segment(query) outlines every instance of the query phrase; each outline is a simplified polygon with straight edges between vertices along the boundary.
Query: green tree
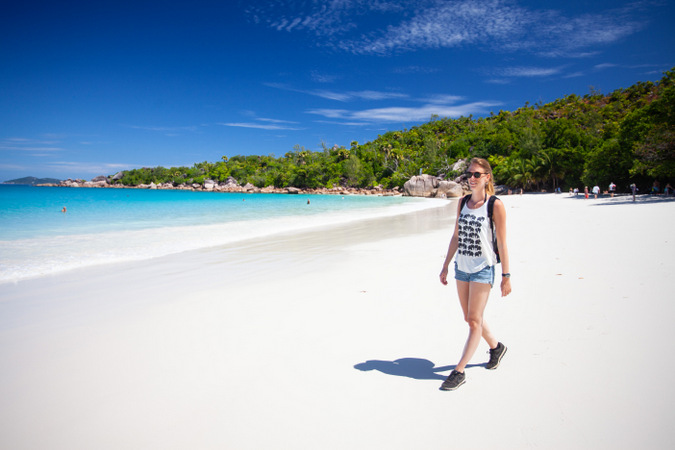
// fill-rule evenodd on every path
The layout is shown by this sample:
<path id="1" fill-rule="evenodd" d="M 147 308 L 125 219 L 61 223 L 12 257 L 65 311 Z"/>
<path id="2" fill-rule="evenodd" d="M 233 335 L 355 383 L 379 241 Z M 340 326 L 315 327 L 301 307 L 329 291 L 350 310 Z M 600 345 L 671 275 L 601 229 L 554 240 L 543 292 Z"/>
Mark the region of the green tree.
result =
<path id="1" fill-rule="evenodd" d="M 614 182 L 619 186 L 625 186 L 629 185 L 630 176 L 629 172 L 633 163 L 632 153 L 626 147 L 622 147 L 617 139 L 610 139 L 591 151 L 586 158 L 582 180 L 584 185 L 593 186 L 593 185 L 608 186 L 610 182 Z"/>
<path id="2" fill-rule="evenodd" d="M 360 159 L 356 156 L 353 156 L 343 162 L 344 172 L 344 177 L 346 181 L 348 186 L 362 186 L 365 177 L 363 165 Z"/>

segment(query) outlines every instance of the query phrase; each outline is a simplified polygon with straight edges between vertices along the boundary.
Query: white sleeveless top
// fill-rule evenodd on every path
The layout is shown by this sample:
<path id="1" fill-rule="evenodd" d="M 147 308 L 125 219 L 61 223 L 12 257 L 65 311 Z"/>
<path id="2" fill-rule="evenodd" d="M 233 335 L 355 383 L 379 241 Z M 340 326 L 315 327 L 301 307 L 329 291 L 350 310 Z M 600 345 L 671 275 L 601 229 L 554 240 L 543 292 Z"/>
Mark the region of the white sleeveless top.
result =
<path id="1" fill-rule="evenodd" d="M 493 249 L 493 234 L 492 229 L 488 215 L 488 203 L 486 200 L 483 205 L 476 209 L 470 209 L 467 201 L 460 212 L 458 232 L 458 247 L 455 260 L 458 269 L 467 273 L 475 273 L 489 266 L 493 266 L 497 264 L 497 259 Z"/>

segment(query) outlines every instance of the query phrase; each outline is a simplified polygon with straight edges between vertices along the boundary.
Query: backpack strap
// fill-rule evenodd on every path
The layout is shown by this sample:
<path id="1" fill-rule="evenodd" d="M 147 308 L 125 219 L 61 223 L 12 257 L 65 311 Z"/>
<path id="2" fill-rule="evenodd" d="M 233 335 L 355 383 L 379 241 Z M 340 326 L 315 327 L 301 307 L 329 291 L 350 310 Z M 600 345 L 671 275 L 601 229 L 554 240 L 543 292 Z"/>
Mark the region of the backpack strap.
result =
<path id="1" fill-rule="evenodd" d="M 495 254 L 497 258 L 497 262 L 500 263 L 501 259 L 498 251 L 497 240 L 495 225 L 493 219 L 494 202 L 499 198 L 493 194 L 488 201 L 488 219 L 489 219 L 493 234 L 493 247 Z"/>
<path id="2" fill-rule="evenodd" d="M 494 206 L 495 201 L 499 198 L 493 194 L 489 199 L 488 202 L 488 219 L 492 221 Z"/>
<path id="3" fill-rule="evenodd" d="M 461 211 L 466 203 L 467 203 L 471 196 L 471 194 L 469 194 L 465 196 L 461 199 L 460 206 L 460 213 Z"/>

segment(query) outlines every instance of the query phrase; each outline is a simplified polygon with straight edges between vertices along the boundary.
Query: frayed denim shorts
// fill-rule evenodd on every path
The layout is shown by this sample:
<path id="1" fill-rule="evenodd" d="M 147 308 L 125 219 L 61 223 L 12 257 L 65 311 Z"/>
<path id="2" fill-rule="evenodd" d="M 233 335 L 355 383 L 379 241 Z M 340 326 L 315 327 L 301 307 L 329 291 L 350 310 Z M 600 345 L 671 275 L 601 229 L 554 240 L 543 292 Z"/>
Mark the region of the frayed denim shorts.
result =
<path id="1" fill-rule="evenodd" d="M 495 271 L 495 266 L 488 266 L 478 272 L 474 273 L 467 273 L 462 271 L 457 268 L 457 264 L 455 261 L 455 279 L 460 281 L 481 283 L 485 284 L 494 285 Z"/>

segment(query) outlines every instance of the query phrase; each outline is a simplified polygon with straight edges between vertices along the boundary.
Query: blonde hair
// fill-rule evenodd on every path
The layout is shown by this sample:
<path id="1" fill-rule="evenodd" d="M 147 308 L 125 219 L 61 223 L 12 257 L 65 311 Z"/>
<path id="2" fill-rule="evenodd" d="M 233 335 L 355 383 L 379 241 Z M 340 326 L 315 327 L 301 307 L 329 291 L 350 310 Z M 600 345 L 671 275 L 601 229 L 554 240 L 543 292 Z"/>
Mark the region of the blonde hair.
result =
<path id="1" fill-rule="evenodd" d="M 486 185 L 486 193 L 489 197 L 495 194 L 495 190 L 494 186 L 492 170 L 490 164 L 486 159 L 480 158 L 472 158 L 469 164 L 469 168 L 472 165 L 478 165 L 486 173 L 490 175 L 489 179 Z"/>

